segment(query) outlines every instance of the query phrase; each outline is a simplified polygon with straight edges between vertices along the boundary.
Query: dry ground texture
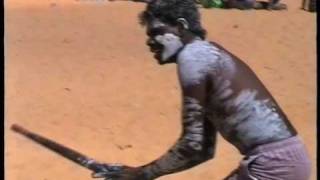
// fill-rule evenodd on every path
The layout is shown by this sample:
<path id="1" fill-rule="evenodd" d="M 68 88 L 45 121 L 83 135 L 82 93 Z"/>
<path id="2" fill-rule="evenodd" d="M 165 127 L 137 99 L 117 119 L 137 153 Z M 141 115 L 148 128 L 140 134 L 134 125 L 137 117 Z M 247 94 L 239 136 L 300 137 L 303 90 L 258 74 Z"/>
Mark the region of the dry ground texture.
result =
<path id="1" fill-rule="evenodd" d="M 144 8 L 144 4 L 125 2 L 108 2 L 104 0 L 31 0 L 27 1 L 15 0 L 6 0 L 5 5 L 5 159 L 5 180 L 90 180 L 90 172 L 23 137 L 16 134 L 9 130 L 10 125 L 16 123 L 104 162 L 117 162 L 133 165 L 142 165 L 160 156 L 175 142 L 180 132 L 180 93 L 177 81 L 175 65 L 160 66 L 154 61 L 145 44 L 146 38 L 144 29 L 138 25 L 137 14 Z M 281 12 L 271 11 L 251 11 L 208 9 L 201 9 L 204 27 L 209 31 L 208 39 L 218 42 L 249 64 L 275 97 L 297 129 L 306 144 L 313 163 L 312 180 L 316 178 L 316 14 L 300 10 L 301 0 L 285 0 L 290 10 Z M 220 180 L 236 167 L 241 157 L 235 148 L 228 144 L 219 136 L 216 158 L 187 171 L 160 178 L 162 180 Z"/>

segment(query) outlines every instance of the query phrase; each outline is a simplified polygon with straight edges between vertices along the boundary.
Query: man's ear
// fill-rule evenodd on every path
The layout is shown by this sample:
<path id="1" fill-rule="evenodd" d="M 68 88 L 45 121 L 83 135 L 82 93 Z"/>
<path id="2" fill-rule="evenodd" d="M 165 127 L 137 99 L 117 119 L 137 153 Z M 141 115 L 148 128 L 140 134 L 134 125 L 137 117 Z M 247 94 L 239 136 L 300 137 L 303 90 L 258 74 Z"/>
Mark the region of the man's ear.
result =
<path id="1" fill-rule="evenodd" d="M 177 21 L 179 28 L 183 29 L 184 30 L 188 30 L 189 28 L 189 24 L 185 18 L 178 18 Z"/>

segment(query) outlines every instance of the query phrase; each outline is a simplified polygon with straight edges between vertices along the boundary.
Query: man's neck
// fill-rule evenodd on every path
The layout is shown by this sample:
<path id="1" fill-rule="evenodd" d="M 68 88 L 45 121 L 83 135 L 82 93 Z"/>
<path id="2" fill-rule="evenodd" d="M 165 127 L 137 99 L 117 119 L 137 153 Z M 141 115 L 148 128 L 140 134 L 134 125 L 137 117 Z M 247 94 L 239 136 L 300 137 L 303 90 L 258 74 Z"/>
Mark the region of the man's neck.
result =
<path id="1" fill-rule="evenodd" d="M 186 45 L 193 42 L 193 41 L 197 40 L 201 40 L 202 39 L 198 36 L 197 36 L 190 32 L 185 32 L 187 33 L 184 33 L 181 39 L 182 43 L 185 45 Z"/>
<path id="2" fill-rule="evenodd" d="M 176 63 L 176 61 L 177 57 L 182 50 L 183 50 L 186 45 L 191 43 L 195 41 L 196 40 L 202 40 L 199 36 L 195 36 L 193 33 L 187 32 L 189 33 L 185 33 L 181 38 L 181 40 L 184 45 L 185 46 L 181 47 L 172 57 L 171 56 L 167 62 L 168 63 Z"/>

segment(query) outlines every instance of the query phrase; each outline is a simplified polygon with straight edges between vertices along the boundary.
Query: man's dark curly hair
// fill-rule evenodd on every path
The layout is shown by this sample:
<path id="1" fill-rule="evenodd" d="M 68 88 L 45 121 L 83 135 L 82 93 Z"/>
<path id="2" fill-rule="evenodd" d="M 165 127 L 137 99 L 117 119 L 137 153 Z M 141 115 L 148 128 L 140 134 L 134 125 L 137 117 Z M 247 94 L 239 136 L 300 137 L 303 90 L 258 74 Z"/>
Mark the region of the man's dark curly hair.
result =
<path id="1" fill-rule="evenodd" d="M 143 26 L 150 22 L 155 18 L 156 18 L 163 22 L 173 26 L 177 25 L 177 19 L 180 18 L 184 18 L 188 21 L 189 25 L 189 31 L 190 31 L 199 36 L 203 39 L 205 39 L 206 35 L 206 31 L 202 28 L 200 20 L 200 14 L 194 0 L 153 0 L 147 4 L 146 10 L 142 12 L 139 16 L 140 22 Z"/>

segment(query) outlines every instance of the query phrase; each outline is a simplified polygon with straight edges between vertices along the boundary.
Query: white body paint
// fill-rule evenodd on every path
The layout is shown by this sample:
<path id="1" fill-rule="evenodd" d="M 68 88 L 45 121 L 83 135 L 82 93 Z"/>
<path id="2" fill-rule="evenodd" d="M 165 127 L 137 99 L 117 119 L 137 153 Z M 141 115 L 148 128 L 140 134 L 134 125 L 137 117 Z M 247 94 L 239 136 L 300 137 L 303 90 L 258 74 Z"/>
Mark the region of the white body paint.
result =
<path id="1" fill-rule="evenodd" d="M 181 41 L 180 37 L 177 36 L 171 33 L 167 33 L 163 35 L 157 35 L 155 38 L 156 41 L 164 46 L 164 47 L 163 51 L 161 55 L 161 59 L 164 63 L 165 62 L 171 57 L 177 53 L 177 51 L 183 47 L 183 43 Z"/>
<path id="2" fill-rule="evenodd" d="M 189 141 L 188 144 L 191 148 L 197 151 L 198 151 L 202 150 L 203 134 L 204 128 L 203 124 L 204 124 L 203 120 L 204 114 L 203 108 L 198 101 L 194 98 L 189 97 L 185 97 L 184 100 L 183 119 L 183 123 L 187 123 L 190 125 L 184 125 L 185 135 L 183 138 Z"/>
<path id="3" fill-rule="evenodd" d="M 183 119 L 182 121 L 184 130 L 184 134 L 172 148 L 169 149 L 171 150 L 161 157 L 151 166 L 146 167 L 145 170 L 148 177 L 156 177 L 160 173 L 169 173 L 175 170 L 183 167 L 192 161 L 198 158 L 196 152 L 200 152 L 203 150 L 204 132 L 204 119 L 203 117 L 204 113 L 203 108 L 197 100 L 193 98 L 189 97 L 185 97 L 183 104 Z M 181 150 L 187 151 L 193 153 L 193 157 L 189 157 L 181 154 Z"/>
<path id="4" fill-rule="evenodd" d="M 234 91 L 231 87 L 232 78 L 235 74 L 237 70 L 232 59 L 228 54 L 217 48 L 208 42 L 200 40 L 195 40 L 194 42 L 185 46 L 178 56 L 178 69 L 180 81 L 182 86 L 191 86 L 199 84 L 206 77 L 209 75 L 212 77 L 214 86 L 210 96 L 210 105 L 205 108 L 206 114 L 213 122 L 222 136 L 229 140 L 234 144 L 241 144 L 237 148 L 242 149 L 258 142 L 260 143 L 265 140 L 269 140 L 275 137 L 280 138 L 290 137 L 290 133 L 286 125 L 283 120 L 275 110 L 271 100 L 265 99 L 257 99 L 257 93 L 255 90 L 245 89 L 236 95 Z"/>
<path id="5" fill-rule="evenodd" d="M 228 139 L 230 135 L 235 135 L 229 133 L 234 130 L 238 132 L 236 135 L 243 145 L 248 146 L 257 142 L 262 142 L 275 136 L 280 137 L 287 137 L 291 135 L 285 124 L 283 120 L 275 110 L 274 106 L 269 99 L 264 99 L 260 100 L 256 98 L 257 92 L 254 90 L 247 89 L 242 91 L 234 98 L 227 100 L 223 105 L 227 109 L 233 109 L 233 113 L 227 117 L 223 119 L 215 119 L 214 121 L 222 135 Z"/>
<path id="6" fill-rule="evenodd" d="M 224 57 L 225 55 L 220 52 L 220 50 L 208 42 L 201 40 L 195 40 L 195 41 L 185 46 L 178 56 L 177 63 L 178 61 L 178 68 L 180 80 L 183 86 L 194 85 L 200 83 L 203 78 L 209 74 L 214 74 L 218 75 L 218 74 L 222 69 L 224 73 L 230 73 L 230 75 L 235 72 L 234 64 L 229 56 Z"/>
<path id="7" fill-rule="evenodd" d="M 185 96 L 183 100 L 183 117 L 182 121 L 183 125 L 183 134 L 175 144 L 168 152 L 150 165 L 145 168 L 146 174 L 151 179 L 166 174 L 178 171 L 186 167 L 195 162 L 199 163 L 205 159 L 201 152 L 208 150 L 212 151 L 211 147 L 204 146 L 205 138 L 209 138 L 205 135 L 205 120 L 209 119 L 214 125 L 214 129 L 219 131 L 223 137 L 238 148 L 242 152 L 256 143 L 264 143 L 264 140 L 269 140 L 275 137 L 279 140 L 279 137 L 289 137 L 290 133 L 283 120 L 276 111 L 271 100 L 265 99 L 257 99 L 257 90 L 245 89 L 237 93 L 232 87 L 233 79 L 237 72 L 235 65 L 230 55 L 224 51 L 217 48 L 208 42 L 200 40 L 195 40 L 191 43 L 186 45 L 180 52 L 177 57 L 178 71 L 181 85 L 185 88 L 199 85 L 208 75 L 213 82 L 211 92 L 207 92 L 209 101 L 205 107 L 201 106 L 200 102 L 194 98 Z M 165 36 L 158 37 L 159 42 L 166 44 Z M 168 37 L 173 38 L 170 34 Z M 178 45 L 172 47 L 180 47 Z M 173 48 L 174 50 L 179 48 Z"/>

